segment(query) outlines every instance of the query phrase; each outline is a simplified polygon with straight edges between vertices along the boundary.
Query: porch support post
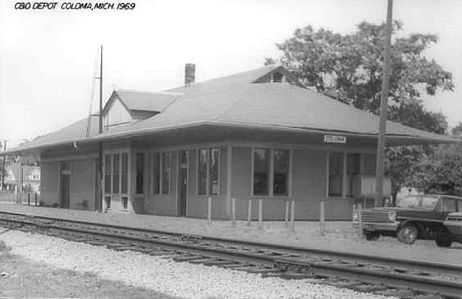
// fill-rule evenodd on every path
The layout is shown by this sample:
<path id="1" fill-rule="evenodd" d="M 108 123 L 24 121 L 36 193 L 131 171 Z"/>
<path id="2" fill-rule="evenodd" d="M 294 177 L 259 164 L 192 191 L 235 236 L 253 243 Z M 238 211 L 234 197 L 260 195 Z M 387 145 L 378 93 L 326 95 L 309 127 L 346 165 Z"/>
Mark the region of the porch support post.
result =
<path id="1" fill-rule="evenodd" d="M 229 143 L 228 142 L 226 149 L 227 158 L 226 167 L 226 215 L 230 215 L 231 206 L 232 194 L 232 152 L 233 146 Z"/>

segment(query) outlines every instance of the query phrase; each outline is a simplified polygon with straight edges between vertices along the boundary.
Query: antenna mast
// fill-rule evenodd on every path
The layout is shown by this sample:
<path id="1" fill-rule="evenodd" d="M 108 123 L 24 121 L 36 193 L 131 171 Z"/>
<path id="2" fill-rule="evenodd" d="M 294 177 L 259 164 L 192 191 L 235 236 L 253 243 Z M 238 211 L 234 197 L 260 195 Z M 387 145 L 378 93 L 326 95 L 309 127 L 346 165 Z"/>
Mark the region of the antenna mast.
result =
<path id="1" fill-rule="evenodd" d="M 97 211 L 102 212 L 103 200 L 103 154 L 102 142 L 100 140 L 98 146 L 98 181 L 96 182 L 97 188 L 97 196 L 96 207 Z M 99 134 L 103 133 L 103 117 L 102 113 L 103 107 L 102 108 L 103 102 L 103 47 L 101 44 L 100 53 L 100 74 L 99 78 L 100 82 L 99 105 L 99 111 L 98 115 L 99 121 Z"/>

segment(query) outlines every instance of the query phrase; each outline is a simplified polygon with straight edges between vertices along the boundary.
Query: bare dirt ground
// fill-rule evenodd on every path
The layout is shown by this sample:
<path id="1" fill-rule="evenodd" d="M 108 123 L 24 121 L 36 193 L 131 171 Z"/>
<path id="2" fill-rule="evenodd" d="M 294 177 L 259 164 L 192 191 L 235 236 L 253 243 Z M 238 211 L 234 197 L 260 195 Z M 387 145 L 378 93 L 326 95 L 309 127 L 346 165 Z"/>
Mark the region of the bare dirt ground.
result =
<path id="1" fill-rule="evenodd" d="M 2 241 L 0 241 L 0 298 L 106 298 L 175 298 L 148 289 L 138 288 L 121 283 L 117 281 L 104 280 L 91 273 L 84 273 L 54 268 L 44 264 L 39 263 L 35 263 L 17 255 L 13 255 Z"/>

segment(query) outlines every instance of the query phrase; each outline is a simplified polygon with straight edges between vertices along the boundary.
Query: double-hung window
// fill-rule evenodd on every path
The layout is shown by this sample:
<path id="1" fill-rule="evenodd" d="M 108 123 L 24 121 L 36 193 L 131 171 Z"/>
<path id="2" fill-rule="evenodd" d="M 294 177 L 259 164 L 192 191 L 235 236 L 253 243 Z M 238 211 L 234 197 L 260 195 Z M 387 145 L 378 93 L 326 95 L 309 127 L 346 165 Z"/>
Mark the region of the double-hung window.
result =
<path id="1" fill-rule="evenodd" d="M 258 196 L 289 196 L 290 176 L 290 150 L 286 149 L 278 149 L 256 148 L 253 151 L 253 195 Z"/>
<path id="2" fill-rule="evenodd" d="M 220 184 L 219 182 L 220 178 L 219 174 L 220 168 L 220 152 L 219 148 L 210 148 L 206 149 L 199 149 L 198 154 L 198 166 L 197 168 L 198 172 L 197 176 L 198 180 L 197 188 L 198 192 L 198 195 L 218 195 L 220 191 Z"/>
<path id="3" fill-rule="evenodd" d="M 171 152 L 157 152 L 152 155 L 152 190 L 153 194 L 170 194 L 171 192 Z"/>
<path id="4" fill-rule="evenodd" d="M 109 153 L 104 155 L 104 193 L 108 195 L 113 194 L 128 195 L 128 186 L 129 156 L 127 152 L 118 152 L 114 153 Z M 137 171 L 139 166 L 137 162 Z M 139 158 L 137 155 L 137 159 Z"/>
<path id="5" fill-rule="evenodd" d="M 328 197 L 353 197 L 354 193 L 354 187 L 355 177 L 361 174 L 361 162 L 362 156 L 358 153 L 333 152 L 329 152 L 328 157 Z"/>

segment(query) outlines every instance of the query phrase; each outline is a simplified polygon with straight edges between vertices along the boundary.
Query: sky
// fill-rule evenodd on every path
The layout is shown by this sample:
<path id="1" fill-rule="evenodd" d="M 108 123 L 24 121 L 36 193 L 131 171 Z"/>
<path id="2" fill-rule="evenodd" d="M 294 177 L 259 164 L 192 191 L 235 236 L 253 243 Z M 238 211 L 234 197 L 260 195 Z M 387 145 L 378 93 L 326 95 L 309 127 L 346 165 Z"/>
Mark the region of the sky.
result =
<path id="1" fill-rule="evenodd" d="M 53 10 L 15 10 L 16 1 L 2 0 L 0 4 L 0 139 L 6 139 L 10 145 L 51 132 L 88 116 L 92 93 L 97 62 L 98 48 L 102 44 L 104 48 L 104 100 L 108 99 L 113 90 L 121 88 L 148 91 L 157 91 L 175 87 L 184 84 L 184 63 L 196 63 L 196 82 L 260 67 L 266 57 L 278 57 L 280 53 L 275 45 L 291 37 L 295 29 L 310 25 L 317 29 L 321 27 L 340 33 L 355 32 L 356 25 L 365 20 L 374 23 L 385 22 L 387 0 L 190 0 L 126 0 L 135 4 L 134 10 L 64 10 L 59 8 L 63 3 L 72 1 L 56 0 L 57 8 Z M 424 97 L 424 105 L 429 110 L 443 113 L 452 127 L 462 121 L 462 24 L 462 0 L 394 0 L 393 17 L 405 23 L 401 34 L 418 33 L 433 33 L 438 35 L 439 41 L 425 52 L 428 58 L 434 59 L 454 76 L 455 92 L 439 92 L 435 97 Z M 97 88 L 93 106 L 97 103 Z"/>

